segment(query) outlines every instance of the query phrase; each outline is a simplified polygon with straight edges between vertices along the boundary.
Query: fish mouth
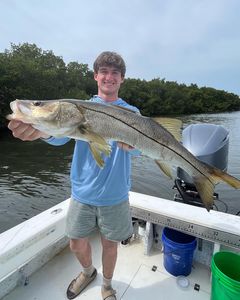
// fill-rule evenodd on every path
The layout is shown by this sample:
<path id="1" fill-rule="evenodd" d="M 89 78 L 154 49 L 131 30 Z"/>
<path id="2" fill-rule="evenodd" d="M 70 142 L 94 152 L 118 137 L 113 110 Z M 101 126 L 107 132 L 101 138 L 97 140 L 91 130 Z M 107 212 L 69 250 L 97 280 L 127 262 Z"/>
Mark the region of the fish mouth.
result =
<path id="1" fill-rule="evenodd" d="M 17 100 L 10 102 L 10 107 L 12 111 L 12 114 L 6 116 L 7 119 L 10 120 L 14 119 L 19 120 L 24 120 L 24 122 L 29 123 L 30 119 L 29 121 L 28 119 L 31 114 L 31 110 L 26 104 L 25 102 L 24 105 L 21 101 Z"/>
<path id="2" fill-rule="evenodd" d="M 10 107 L 12 111 L 12 113 L 7 115 L 6 118 L 9 120 L 15 119 L 19 119 L 18 115 L 19 113 L 19 109 L 17 104 L 17 100 L 10 102 Z"/>
<path id="3" fill-rule="evenodd" d="M 29 107 L 29 103 L 24 103 L 20 101 L 16 101 L 16 105 L 15 105 L 17 109 L 17 111 L 21 113 L 23 115 L 27 116 L 31 115 L 31 109 Z"/>
<path id="4" fill-rule="evenodd" d="M 13 113 L 17 112 L 18 111 L 18 107 L 16 99 L 14 102 L 13 100 L 10 104 L 10 107 Z"/>

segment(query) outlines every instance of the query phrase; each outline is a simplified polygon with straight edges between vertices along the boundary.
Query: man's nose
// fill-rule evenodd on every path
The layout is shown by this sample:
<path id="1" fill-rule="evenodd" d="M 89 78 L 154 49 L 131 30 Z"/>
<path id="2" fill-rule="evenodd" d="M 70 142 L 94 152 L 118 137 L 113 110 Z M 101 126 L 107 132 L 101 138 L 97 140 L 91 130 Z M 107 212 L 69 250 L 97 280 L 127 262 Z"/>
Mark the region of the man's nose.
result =
<path id="1" fill-rule="evenodd" d="M 110 72 L 109 71 L 106 75 L 106 79 L 109 80 L 111 80 L 113 77 L 112 73 Z"/>

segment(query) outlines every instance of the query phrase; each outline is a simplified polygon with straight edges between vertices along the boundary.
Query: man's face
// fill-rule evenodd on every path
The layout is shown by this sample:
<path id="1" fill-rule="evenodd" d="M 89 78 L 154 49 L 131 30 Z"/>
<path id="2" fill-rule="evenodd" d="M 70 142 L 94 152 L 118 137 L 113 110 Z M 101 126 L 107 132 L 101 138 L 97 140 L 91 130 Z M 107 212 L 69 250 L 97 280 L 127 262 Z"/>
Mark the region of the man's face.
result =
<path id="1" fill-rule="evenodd" d="M 121 84 L 124 80 L 119 70 L 113 67 L 109 67 L 105 66 L 104 67 L 100 67 L 97 73 L 94 73 L 94 78 L 97 82 L 98 86 L 98 88 L 100 92 L 110 96 L 113 95 L 117 95 Z"/>

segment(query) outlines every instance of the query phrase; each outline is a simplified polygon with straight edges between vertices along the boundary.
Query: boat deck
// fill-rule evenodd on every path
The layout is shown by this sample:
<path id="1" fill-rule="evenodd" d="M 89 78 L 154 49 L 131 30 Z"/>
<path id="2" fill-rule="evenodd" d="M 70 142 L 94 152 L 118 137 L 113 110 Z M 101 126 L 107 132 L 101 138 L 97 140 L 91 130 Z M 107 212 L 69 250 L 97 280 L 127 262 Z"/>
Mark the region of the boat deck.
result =
<path id="1" fill-rule="evenodd" d="M 118 258 L 113 281 L 113 288 L 117 290 L 117 299 L 128 300 L 164 299 L 205 300 L 209 300 L 211 287 L 210 278 L 210 269 L 198 263 L 194 262 L 191 274 L 187 278 L 189 281 L 189 286 L 185 288 L 179 286 L 175 277 L 168 273 L 163 266 L 163 254 L 157 249 L 152 250 L 149 256 L 144 254 L 144 246 L 142 240 L 136 240 L 125 246 L 119 245 Z M 70 282 L 81 270 L 80 266 L 77 260 L 67 246 L 63 251 L 30 277 L 27 285 L 19 286 L 9 294 L 2 299 L 5 300 L 60 300 L 67 299 L 66 294 L 66 290 Z M 102 280 L 101 269 L 101 248 L 100 241 L 97 235 L 91 239 L 93 256 L 93 262 L 98 271 L 98 276 L 76 299 L 88 299 L 90 300 L 101 299 L 101 292 L 100 292 Z M 195 283 L 200 286 L 199 292 L 194 289 Z M 157 267 L 156 271 L 152 270 L 153 265 Z"/>

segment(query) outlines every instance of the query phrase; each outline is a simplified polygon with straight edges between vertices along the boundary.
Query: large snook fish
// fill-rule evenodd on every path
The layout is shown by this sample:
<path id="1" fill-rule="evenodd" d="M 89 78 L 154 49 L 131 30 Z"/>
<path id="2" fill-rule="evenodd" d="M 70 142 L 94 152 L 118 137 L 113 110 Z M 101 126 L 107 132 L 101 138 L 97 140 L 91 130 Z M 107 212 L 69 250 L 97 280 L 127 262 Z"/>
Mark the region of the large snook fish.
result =
<path id="1" fill-rule="evenodd" d="M 195 185 L 204 204 L 208 211 L 212 208 L 213 200 L 214 186 L 219 182 L 223 181 L 235 188 L 240 188 L 240 181 L 236 178 L 218 169 L 208 165 L 200 161 L 185 148 L 181 144 L 174 136 L 177 131 L 167 124 L 168 131 L 156 121 L 152 119 L 113 105 L 105 105 L 88 101 L 78 100 L 61 99 L 61 100 L 40 101 L 24 100 L 14 100 L 10 105 L 13 113 L 7 116 L 8 120 L 15 119 L 31 124 L 35 128 L 48 134 L 55 137 L 68 137 L 83 140 L 88 142 L 93 156 L 100 167 L 104 165 L 101 154 L 110 155 L 111 149 L 108 143 L 109 140 L 113 140 L 123 142 L 132 146 L 141 151 L 145 155 L 155 160 L 158 165 L 167 176 L 171 177 L 171 167 L 180 167 L 188 173 L 192 178 Z"/>

